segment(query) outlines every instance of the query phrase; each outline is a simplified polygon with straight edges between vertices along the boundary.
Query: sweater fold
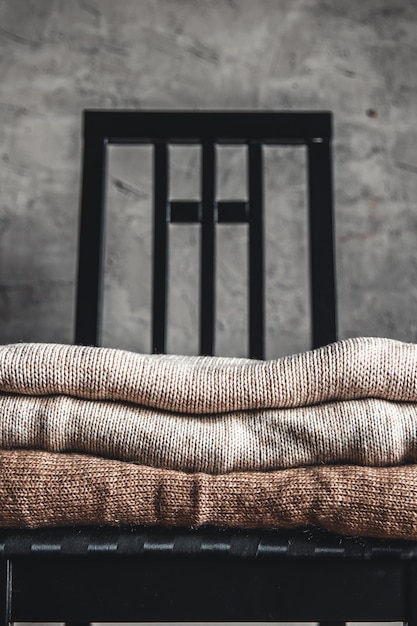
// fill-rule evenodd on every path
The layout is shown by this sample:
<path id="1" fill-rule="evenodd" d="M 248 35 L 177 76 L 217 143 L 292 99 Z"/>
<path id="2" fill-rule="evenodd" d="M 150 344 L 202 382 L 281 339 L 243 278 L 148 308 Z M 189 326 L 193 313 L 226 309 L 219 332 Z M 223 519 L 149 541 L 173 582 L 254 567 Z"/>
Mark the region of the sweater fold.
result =
<path id="1" fill-rule="evenodd" d="M 84 400 L 66 396 L 27 396 L 4 394 L 0 396 L 0 449 L 34 449 L 55 452 L 78 452 L 167 469 L 215 474 L 237 471 L 265 471 L 308 465 L 344 463 L 373 466 L 386 466 L 417 462 L 417 403 L 396 403 L 391 401 L 371 399 L 335 402 L 291 409 L 266 409 L 199 416 L 177 413 L 170 413 L 126 403 Z"/>
<path id="2" fill-rule="evenodd" d="M 4 527 L 28 527 L 82 525 L 126 525 L 134 524 L 197 527 L 206 524 L 221 527 L 258 528 L 288 528 L 315 524 L 333 532 L 355 535 L 410 539 L 417 539 L 417 464 L 387 468 L 372 468 L 347 465 L 289 469 L 272 472 L 250 472 L 219 475 L 195 474 L 159 469 L 83 455 L 27 451 L 1 451 L 0 456 L 0 525 Z"/>
<path id="3" fill-rule="evenodd" d="M 339 400 L 359 399 L 368 397 L 405 402 L 417 402 L 417 345 L 383 338 L 359 338 L 343 340 L 312 351 L 268 361 L 220 357 L 197 357 L 166 355 L 143 355 L 115 349 L 53 344 L 11 344 L 0 347 L 0 391 L 28 395 L 62 395 L 95 400 L 116 400 L 171 411 L 196 415 L 269 408 L 292 408 Z"/>

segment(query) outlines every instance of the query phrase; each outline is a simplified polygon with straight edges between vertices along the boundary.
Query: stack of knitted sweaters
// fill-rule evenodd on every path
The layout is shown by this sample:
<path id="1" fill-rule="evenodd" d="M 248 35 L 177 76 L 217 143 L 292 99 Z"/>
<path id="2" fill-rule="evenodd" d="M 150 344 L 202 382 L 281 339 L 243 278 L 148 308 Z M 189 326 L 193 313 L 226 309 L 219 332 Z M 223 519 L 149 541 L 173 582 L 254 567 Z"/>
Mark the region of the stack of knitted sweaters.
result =
<path id="1" fill-rule="evenodd" d="M 14 344 L 0 347 L 0 527 L 28 527 L 79 524 L 139 524 L 195 527 L 204 524 L 226 527 L 261 528 L 285 528 L 311 524 L 345 534 L 417 539 L 417 345 L 376 338 L 361 338 L 342 341 L 316 350 L 271 361 L 226 358 L 136 354 L 114 349 L 49 344 Z"/>

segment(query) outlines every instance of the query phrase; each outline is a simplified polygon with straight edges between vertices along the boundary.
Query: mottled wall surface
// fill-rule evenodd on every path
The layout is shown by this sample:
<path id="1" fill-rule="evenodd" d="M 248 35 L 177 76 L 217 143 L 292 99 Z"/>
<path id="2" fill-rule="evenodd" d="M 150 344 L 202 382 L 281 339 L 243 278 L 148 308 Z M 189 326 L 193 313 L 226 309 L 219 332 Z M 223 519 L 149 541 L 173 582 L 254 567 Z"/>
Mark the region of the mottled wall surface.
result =
<path id="1" fill-rule="evenodd" d="M 332 109 L 335 123 L 334 166 L 340 336 L 379 335 L 417 341 L 417 52 L 417 4 L 408 0 L 233 0 L 0 0 L 0 341 L 72 341 L 81 147 L 81 113 L 84 108 L 233 109 Z M 151 165 L 149 149 L 110 148 L 108 223 L 106 262 L 104 338 L 105 344 L 149 351 Z M 305 186 L 301 168 L 306 158 L 302 149 L 267 149 L 266 154 L 268 329 L 268 357 L 308 347 L 308 322 Z M 234 229 L 224 226 L 219 234 L 218 278 L 220 291 L 217 353 L 243 354 L 245 341 L 245 226 Z M 171 227 L 173 274 L 178 277 L 171 291 L 169 350 L 190 353 L 197 348 L 192 335 L 197 323 L 195 270 L 198 265 L 198 228 Z M 173 195 L 192 196 L 198 194 L 199 151 L 172 151 Z M 240 196 L 245 154 L 238 150 L 220 155 L 224 165 L 219 192 L 222 197 Z"/>

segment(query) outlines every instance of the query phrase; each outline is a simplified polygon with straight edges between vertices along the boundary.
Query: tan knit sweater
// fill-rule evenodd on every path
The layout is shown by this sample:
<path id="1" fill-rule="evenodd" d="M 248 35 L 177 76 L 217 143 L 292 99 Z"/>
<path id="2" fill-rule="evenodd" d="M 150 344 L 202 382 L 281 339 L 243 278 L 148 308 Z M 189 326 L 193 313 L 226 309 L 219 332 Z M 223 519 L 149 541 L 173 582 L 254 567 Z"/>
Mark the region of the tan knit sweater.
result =
<path id="1" fill-rule="evenodd" d="M 85 455 L 64 454 L 30 451 L 0 452 L 0 526 L 27 527 L 81 524 L 138 524 L 195 527 L 206 524 L 224 527 L 259 528 L 287 528 L 311 524 L 336 532 L 354 535 L 417 539 L 417 465 L 386 468 L 374 468 L 354 466 L 326 466 L 283 470 L 272 472 L 243 472 L 219 475 L 195 474 L 158 469 Z"/>

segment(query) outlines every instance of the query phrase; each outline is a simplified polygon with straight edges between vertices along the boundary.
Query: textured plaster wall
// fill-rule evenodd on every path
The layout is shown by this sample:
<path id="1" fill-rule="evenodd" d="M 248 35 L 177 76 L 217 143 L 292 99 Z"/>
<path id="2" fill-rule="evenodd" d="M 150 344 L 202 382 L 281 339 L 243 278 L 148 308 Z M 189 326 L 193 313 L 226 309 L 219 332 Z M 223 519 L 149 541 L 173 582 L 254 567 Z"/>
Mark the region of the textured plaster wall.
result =
<path id="1" fill-rule="evenodd" d="M 371 334 L 417 341 L 417 4 L 407 0 L 0 0 L 0 341 L 72 341 L 81 144 L 81 113 L 83 108 L 290 109 L 331 109 L 334 113 L 335 129 L 334 158 L 337 260 L 340 333 L 342 337 Z M 106 263 L 104 339 L 105 344 L 149 351 L 148 312 L 150 297 L 151 174 L 149 150 L 111 148 Z M 268 329 L 268 357 L 308 347 L 305 200 L 305 183 L 299 168 L 304 162 L 303 149 L 267 149 L 266 154 Z M 220 288 L 217 353 L 243 354 L 245 325 L 244 257 L 246 229 L 222 227 L 219 236 L 218 276 Z M 180 276 L 171 290 L 169 350 L 190 353 L 197 348 L 192 334 L 197 322 L 195 269 L 198 264 L 198 228 L 175 228 L 172 232 L 174 274 Z M 198 194 L 198 152 L 173 150 L 173 196 L 192 197 Z M 239 197 L 245 155 L 238 151 L 225 151 L 219 193 L 224 197 Z"/>

